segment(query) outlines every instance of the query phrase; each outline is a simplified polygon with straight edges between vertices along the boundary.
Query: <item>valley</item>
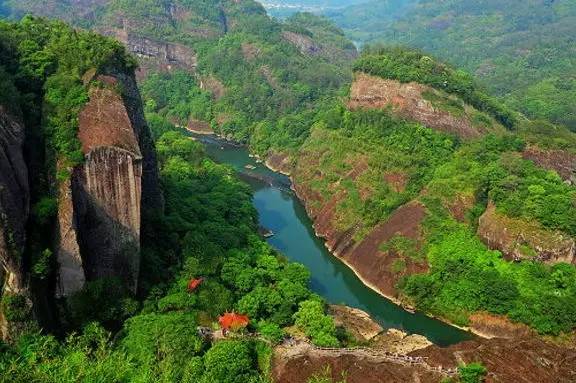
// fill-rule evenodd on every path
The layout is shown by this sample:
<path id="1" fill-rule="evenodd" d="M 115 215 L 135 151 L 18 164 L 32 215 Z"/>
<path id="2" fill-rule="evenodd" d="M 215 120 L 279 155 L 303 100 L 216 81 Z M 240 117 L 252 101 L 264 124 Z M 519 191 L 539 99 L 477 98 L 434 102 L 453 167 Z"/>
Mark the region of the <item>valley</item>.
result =
<path id="1" fill-rule="evenodd" d="M 277 2 L 267 8 L 252 0 L 5 0 L 0 7 L 0 283 L 0 382 L 150 382 L 241 383 L 298 382 L 573 382 L 576 378 L 576 140 L 572 124 L 571 4 L 567 1 L 491 2 L 475 3 L 395 0 L 372 2 L 297 2 L 303 9 L 323 11 L 328 17 L 294 11 L 292 2 Z"/>

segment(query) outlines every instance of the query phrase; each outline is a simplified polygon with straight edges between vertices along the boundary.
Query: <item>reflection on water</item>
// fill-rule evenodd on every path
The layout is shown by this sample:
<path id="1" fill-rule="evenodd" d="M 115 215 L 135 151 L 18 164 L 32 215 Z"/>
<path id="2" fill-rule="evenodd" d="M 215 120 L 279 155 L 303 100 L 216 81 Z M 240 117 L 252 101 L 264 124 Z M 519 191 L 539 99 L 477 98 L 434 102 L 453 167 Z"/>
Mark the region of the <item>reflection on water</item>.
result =
<path id="1" fill-rule="evenodd" d="M 287 256 L 290 260 L 302 263 L 312 272 L 311 288 L 329 302 L 359 308 L 367 312 L 385 328 L 397 328 L 409 333 L 417 333 L 425 336 L 433 342 L 440 345 L 447 345 L 471 338 L 470 334 L 419 313 L 409 313 L 364 285 L 349 268 L 326 250 L 322 240 L 316 237 L 313 231 L 311 222 L 303 206 L 293 193 L 288 190 L 290 182 L 288 177 L 271 171 L 251 158 L 245 148 L 226 144 L 210 136 L 196 137 L 205 144 L 208 155 L 218 162 L 227 164 L 235 168 L 254 191 L 254 204 L 259 213 L 261 225 L 273 231 L 274 236 L 268 239 L 269 243 Z M 247 169 L 245 165 L 253 165 L 255 169 Z"/>

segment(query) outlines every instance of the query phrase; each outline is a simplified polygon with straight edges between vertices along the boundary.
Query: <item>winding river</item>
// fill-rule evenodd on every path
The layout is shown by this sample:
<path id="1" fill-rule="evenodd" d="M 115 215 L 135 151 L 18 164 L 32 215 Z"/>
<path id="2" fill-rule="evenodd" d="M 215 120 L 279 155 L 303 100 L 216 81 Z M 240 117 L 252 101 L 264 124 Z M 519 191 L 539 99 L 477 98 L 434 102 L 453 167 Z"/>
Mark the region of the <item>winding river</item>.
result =
<path id="1" fill-rule="evenodd" d="M 446 346 L 471 338 L 470 334 L 443 322 L 429 317 L 419 312 L 411 313 L 396 305 L 363 284 L 350 268 L 328 252 L 320 238 L 316 237 L 310 221 L 302 204 L 290 189 L 290 181 L 288 177 L 270 170 L 250 157 L 246 148 L 226 143 L 213 136 L 193 135 L 204 144 L 209 156 L 216 161 L 232 166 L 252 188 L 254 192 L 253 202 L 259 214 L 261 225 L 275 234 L 267 240 L 271 245 L 283 253 L 291 260 L 304 264 L 312 273 L 311 288 L 329 302 L 335 304 L 342 304 L 364 310 L 385 328 L 397 328 L 411 334 L 415 333 L 426 336 L 430 341 L 441 346 Z"/>

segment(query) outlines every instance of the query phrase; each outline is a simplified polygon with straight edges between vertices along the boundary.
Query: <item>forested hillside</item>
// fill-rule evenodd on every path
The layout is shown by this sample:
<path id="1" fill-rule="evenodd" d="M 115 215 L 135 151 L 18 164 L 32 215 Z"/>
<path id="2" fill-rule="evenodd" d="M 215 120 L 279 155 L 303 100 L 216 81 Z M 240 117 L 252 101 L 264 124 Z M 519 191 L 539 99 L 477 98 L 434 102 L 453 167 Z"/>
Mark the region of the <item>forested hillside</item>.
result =
<path id="1" fill-rule="evenodd" d="M 185 96 L 195 101 L 186 105 L 167 104 L 156 98 L 158 111 L 176 124 L 196 127 L 209 125 L 242 141 L 264 129 L 255 122 L 275 123 L 286 118 L 302 119 L 318 100 L 334 93 L 349 81 L 351 60 L 356 54 L 356 50 L 339 29 L 311 15 L 291 19 L 282 24 L 269 18 L 264 8 L 254 1 L 152 0 L 145 1 L 117 0 L 93 2 L 88 0 L 72 3 L 54 1 L 48 7 L 32 0 L 8 2 L 14 16 L 27 12 L 58 18 L 117 37 L 139 56 L 142 67 L 140 78 L 150 77 L 155 87 L 161 82 L 163 87 L 182 85 L 182 80 L 201 89 Z M 301 129 L 296 127 L 290 132 L 276 130 L 280 138 L 266 133 L 267 140 L 286 140 L 302 142 Z"/>
<path id="2" fill-rule="evenodd" d="M 308 212 L 317 221 L 316 230 L 326 238 L 330 248 L 381 291 L 462 325 L 479 325 L 472 320 L 476 312 L 487 312 L 527 324 L 541 334 L 569 333 L 575 329 L 576 271 L 573 265 L 576 211 L 574 203 L 576 194 L 573 184 L 575 135 L 565 130 L 548 131 L 558 139 L 563 133 L 565 154 L 572 159 L 566 182 L 558 173 L 538 168 L 530 159 L 528 144 L 547 147 L 534 133 L 540 127 L 516 118 L 513 112 L 483 91 L 471 77 L 418 52 L 402 49 L 366 50 L 354 67 L 356 73 L 349 100 L 324 109 L 318 117 L 296 159 L 293 174 L 297 193 L 306 203 Z M 556 163 L 561 174 L 562 164 Z M 551 145 L 557 151 L 561 145 Z"/>
<path id="3" fill-rule="evenodd" d="M 382 19 L 378 11 L 383 8 L 387 12 L 385 3 L 377 2 L 350 8 L 333 17 L 352 38 L 361 38 L 365 42 L 379 42 L 395 45 L 408 45 L 420 48 L 438 57 L 473 73 L 495 94 L 503 98 L 507 104 L 533 118 L 546 119 L 576 129 L 576 101 L 575 68 L 576 4 L 570 0 L 549 1 L 543 0 L 522 1 L 518 0 L 473 2 L 469 1 L 453 1 L 447 2 L 422 0 L 407 9 L 402 17 L 377 25 Z"/>
<path id="4" fill-rule="evenodd" d="M 121 120 L 114 116 L 122 113 L 114 98 L 132 91 L 111 79 L 133 76 L 135 63 L 119 43 L 92 33 L 75 31 L 63 24 L 28 17 L 16 24 L 0 23 L 0 39 L 2 48 L 1 145 L 2 185 L 2 240 L 3 288 L 1 304 L 2 334 L 7 343 L 1 343 L 0 382 L 146 381 L 229 382 L 259 382 L 268 379 L 272 345 L 283 337 L 283 328 L 294 324 L 317 345 L 336 346 L 340 343 L 333 320 L 325 314 L 324 302 L 308 289 L 309 273 L 302 265 L 290 263 L 258 237 L 256 217 L 248 187 L 233 176 L 232 170 L 206 159 L 200 144 L 189 139 L 160 117 L 149 119 L 156 141 L 158 163 L 150 163 L 151 168 L 159 167 L 165 205 L 155 210 L 146 196 L 147 177 L 142 179 L 142 202 L 132 208 L 148 212 L 142 219 L 140 270 L 136 270 L 139 288 L 136 292 L 129 276 L 121 274 L 102 276 L 86 272 L 86 280 L 74 290 L 55 297 L 56 283 L 63 283 L 64 264 L 60 248 L 70 241 L 70 232 L 78 233 L 108 224 L 99 215 L 89 216 L 92 221 L 83 223 L 83 214 L 92 201 L 103 209 L 107 206 L 96 194 L 88 201 L 77 201 L 80 186 L 89 194 L 89 186 L 82 186 L 84 169 L 96 172 L 89 180 L 99 183 L 119 157 L 114 157 L 136 149 L 129 146 L 132 135 L 113 145 L 101 142 L 106 151 L 80 151 L 96 139 L 110 140 Z M 234 310 L 248 314 L 250 329 L 258 329 L 260 338 L 243 337 L 240 327 L 236 338 L 213 344 L 197 330 L 198 326 L 211 327 L 223 313 Z M 22 221 L 5 221 L 5 211 L 12 220 L 15 200 L 28 196 L 10 194 L 21 171 L 25 175 L 17 182 L 32 184 L 30 231 L 11 244 L 11 229 L 26 225 L 26 213 L 22 213 Z M 105 131 L 98 137 L 98 125 L 90 126 L 94 135 L 85 138 L 86 113 L 94 102 L 100 102 L 102 95 L 108 97 L 97 115 L 105 124 Z M 25 123 L 29 144 L 34 146 L 35 156 L 16 155 L 22 142 L 13 143 L 10 134 L 19 121 Z M 90 259 L 90 243 L 80 242 L 81 259 L 96 268 L 108 262 L 105 258 Z M 68 213 L 79 223 L 62 239 L 52 228 L 62 226 Z M 95 156 L 111 159 L 102 168 L 90 168 Z M 130 98 L 129 111 L 138 110 L 139 98 Z M 138 126 L 136 133 L 143 138 L 149 126 Z M 100 241 L 115 239 L 114 233 L 104 233 Z M 115 261 L 131 248 L 110 255 Z M 128 173 L 148 172 L 134 165 Z M 148 159 L 141 156 L 132 160 L 137 164 Z M 30 111 L 22 121 L 21 107 Z M 120 189 L 113 177 L 105 179 Z M 110 114 L 109 103 L 117 108 Z M 74 189 L 66 190 L 71 179 Z M 70 204 L 62 202 L 72 195 Z M 132 181 L 140 189 L 139 179 Z M 139 243 L 128 243 L 136 249 Z"/>

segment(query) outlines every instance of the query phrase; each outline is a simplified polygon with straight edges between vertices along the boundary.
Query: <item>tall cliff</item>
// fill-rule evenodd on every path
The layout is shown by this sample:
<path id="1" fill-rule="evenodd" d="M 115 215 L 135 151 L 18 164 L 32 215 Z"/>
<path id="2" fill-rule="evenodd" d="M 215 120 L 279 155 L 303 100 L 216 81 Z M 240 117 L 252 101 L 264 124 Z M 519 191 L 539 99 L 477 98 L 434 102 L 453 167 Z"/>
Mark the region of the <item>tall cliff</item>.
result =
<path id="1" fill-rule="evenodd" d="M 154 147 L 143 115 L 143 111 L 134 77 L 116 72 L 104 75 L 86 74 L 85 81 L 92 84 L 89 90 L 90 99 L 80 112 L 78 137 L 82 145 L 85 161 L 73 169 L 71 179 L 61 186 L 59 192 L 59 219 L 60 245 L 58 251 L 58 261 L 60 265 L 58 295 L 67 296 L 79 290 L 86 279 L 92 280 L 104 277 L 120 277 L 133 292 L 137 290 L 140 258 L 140 234 L 143 205 L 147 209 L 161 208 L 162 203 L 159 191 Z"/>
<path id="2" fill-rule="evenodd" d="M 19 296 L 28 301 L 28 289 L 24 265 L 23 254 L 26 237 L 25 227 L 29 211 L 29 197 L 28 174 L 23 154 L 24 126 L 20 119 L 9 112 L 2 106 L 0 106 L 0 259 L 1 263 L 0 278 L 3 284 L 2 295 L 3 306 L 7 304 L 7 297 Z M 0 314 L 0 325 L 3 338 L 10 338 L 11 329 L 5 317 L 7 313 L 4 307 Z"/>
<path id="3" fill-rule="evenodd" d="M 2 90 L 0 101 L 11 109 L 0 107 L 0 258 L 2 262 L 2 280 L 4 284 L 1 312 L 4 338 L 9 338 L 12 323 L 34 324 L 36 318 L 43 327 L 56 325 L 58 315 L 54 298 L 69 297 L 83 289 L 87 282 L 105 278 L 115 279 L 134 294 L 137 290 L 140 268 L 141 229 L 152 222 L 146 218 L 163 209 L 154 144 L 146 120 L 135 76 L 136 63 L 120 43 L 93 33 L 72 29 L 63 24 L 40 19 L 27 18 L 16 24 L 2 23 L 0 30 L 0 86 Z M 18 110 L 26 110 L 26 115 L 19 117 Z M 31 70 L 38 65 L 42 66 L 42 70 Z"/>

